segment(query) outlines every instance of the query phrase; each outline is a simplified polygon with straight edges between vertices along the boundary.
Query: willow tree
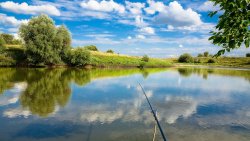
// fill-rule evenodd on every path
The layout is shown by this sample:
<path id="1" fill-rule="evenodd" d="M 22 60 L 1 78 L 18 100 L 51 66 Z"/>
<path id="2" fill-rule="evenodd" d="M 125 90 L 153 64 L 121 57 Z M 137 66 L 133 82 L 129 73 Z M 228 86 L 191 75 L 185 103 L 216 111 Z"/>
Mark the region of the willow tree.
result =
<path id="1" fill-rule="evenodd" d="M 211 31 L 212 35 L 209 39 L 214 44 L 222 47 L 222 48 L 215 56 L 219 56 L 225 53 L 226 51 L 229 52 L 234 49 L 240 48 L 243 44 L 247 49 L 249 47 L 250 39 L 250 8 L 250 0 L 209 0 L 213 2 L 214 2 L 214 6 L 219 6 L 221 10 L 210 12 L 209 16 L 213 17 L 215 15 L 219 13 L 220 14 L 218 23 L 215 30 Z"/>
<path id="2" fill-rule="evenodd" d="M 62 52 L 70 48 L 71 40 L 70 34 L 66 27 L 62 26 L 58 28 L 56 27 L 54 22 L 51 18 L 46 15 L 39 15 L 41 16 L 34 17 L 29 20 L 28 24 L 24 24 L 20 26 L 19 32 L 21 37 L 24 41 L 26 47 L 27 49 L 27 53 L 26 51 L 28 61 L 34 64 L 38 64 L 42 63 L 46 65 L 52 65 L 61 62 Z"/>

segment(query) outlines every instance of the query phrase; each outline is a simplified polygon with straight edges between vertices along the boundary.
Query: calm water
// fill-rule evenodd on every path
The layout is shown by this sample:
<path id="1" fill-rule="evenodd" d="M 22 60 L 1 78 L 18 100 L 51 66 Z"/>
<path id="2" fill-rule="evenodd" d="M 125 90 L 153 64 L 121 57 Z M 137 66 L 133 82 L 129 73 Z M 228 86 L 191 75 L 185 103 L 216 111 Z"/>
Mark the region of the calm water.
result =
<path id="1" fill-rule="evenodd" d="M 150 100 L 157 111 L 160 122 L 169 141 L 250 141 L 250 71 L 246 70 L 190 68 L 151 69 L 141 70 L 136 69 L 118 70 L 97 69 L 93 70 L 63 69 L 17 69 L 1 68 L 0 71 L 0 141 L 31 141 L 35 140 L 44 141 L 64 140 L 71 141 L 152 141 L 154 134 L 155 122 L 140 88 L 138 86 L 138 82 L 141 82 L 145 89 Z M 156 131 L 156 140 L 161 140 L 158 128 Z"/>

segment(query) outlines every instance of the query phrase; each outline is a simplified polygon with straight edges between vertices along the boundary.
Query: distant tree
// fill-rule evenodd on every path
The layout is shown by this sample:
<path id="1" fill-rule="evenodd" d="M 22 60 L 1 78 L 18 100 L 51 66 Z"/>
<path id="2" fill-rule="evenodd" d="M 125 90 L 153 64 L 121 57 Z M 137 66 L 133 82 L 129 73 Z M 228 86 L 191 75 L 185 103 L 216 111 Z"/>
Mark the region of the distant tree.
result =
<path id="1" fill-rule="evenodd" d="M 12 42 L 12 44 L 17 45 L 21 45 L 22 43 L 22 41 L 18 39 L 14 39 Z"/>
<path id="2" fill-rule="evenodd" d="M 192 63 L 194 61 L 193 57 L 189 54 L 187 53 L 182 54 L 178 59 L 178 62 L 185 63 Z"/>
<path id="3" fill-rule="evenodd" d="M 85 46 L 84 48 L 91 51 L 98 51 L 98 48 L 94 45 L 88 45 L 90 46 Z"/>
<path id="4" fill-rule="evenodd" d="M 209 51 L 208 53 L 207 51 L 203 53 L 204 57 L 208 57 L 209 55 Z"/>
<path id="5" fill-rule="evenodd" d="M 60 55 L 64 47 L 69 45 L 69 40 L 67 35 L 64 35 L 65 33 L 64 27 L 59 27 L 58 31 L 53 20 L 46 15 L 39 15 L 41 16 L 34 17 L 27 23 L 29 24 L 22 24 L 19 30 L 20 37 L 22 38 L 24 42 L 27 49 L 26 52 L 28 61 L 34 64 L 44 63 L 44 64 L 48 65 L 52 65 L 57 63 L 61 61 L 61 57 Z"/>
<path id="6" fill-rule="evenodd" d="M 247 52 L 246 57 L 250 57 L 250 53 L 248 53 Z"/>
<path id="7" fill-rule="evenodd" d="M 3 48 L 5 44 L 6 44 L 4 39 L 0 36 L 0 48 Z"/>
<path id="8" fill-rule="evenodd" d="M 200 53 L 196 56 L 198 57 L 202 57 L 204 56 Z"/>
<path id="9" fill-rule="evenodd" d="M 66 58 L 67 53 L 71 48 L 71 35 L 69 31 L 66 26 L 62 25 L 63 26 L 59 26 L 57 29 L 55 40 L 55 44 L 56 48 L 58 51 L 60 55 L 62 60 L 65 60 Z"/>
<path id="10" fill-rule="evenodd" d="M 146 55 L 145 54 L 142 58 L 142 61 L 147 62 L 149 61 L 149 57 Z"/>
<path id="11" fill-rule="evenodd" d="M 207 63 L 214 63 L 217 62 L 213 59 L 209 59 Z"/>
<path id="12" fill-rule="evenodd" d="M 68 56 L 69 58 L 69 63 L 73 66 L 84 66 L 90 63 L 90 52 L 87 50 L 83 48 L 77 48 L 72 50 L 71 50 Z"/>
<path id="13" fill-rule="evenodd" d="M 12 44 L 14 39 L 14 36 L 10 34 L 2 33 L 1 36 L 4 40 L 6 44 Z"/>
<path id="14" fill-rule="evenodd" d="M 110 49 L 105 52 L 107 53 L 112 53 L 113 55 L 114 51 Z"/>
<path id="15" fill-rule="evenodd" d="M 215 6 L 216 5 L 220 6 L 220 10 L 219 11 L 223 11 L 223 12 L 219 17 L 219 21 L 216 27 L 215 26 L 216 30 L 212 31 L 211 30 L 212 35 L 209 39 L 214 44 L 222 47 L 224 49 L 222 49 L 214 56 L 219 56 L 225 53 L 225 51 L 229 52 L 234 49 L 240 48 L 242 44 L 243 43 L 247 49 L 249 47 L 250 39 L 250 32 L 249 28 L 250 24 L 249 20 L 250 18 L 249 12 L 250 6 L 250 1 L 248 0 L 210 0 L 212 3 L 213 1 Z M 214 11 L 209 14 L 209 16 L 213 17 L 218 11 Z"/>

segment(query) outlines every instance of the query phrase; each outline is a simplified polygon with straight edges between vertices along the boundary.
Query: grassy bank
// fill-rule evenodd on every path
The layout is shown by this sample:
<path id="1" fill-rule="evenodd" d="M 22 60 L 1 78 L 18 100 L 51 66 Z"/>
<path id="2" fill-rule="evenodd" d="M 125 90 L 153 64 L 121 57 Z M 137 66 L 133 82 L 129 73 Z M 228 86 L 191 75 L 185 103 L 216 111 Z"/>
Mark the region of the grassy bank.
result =
<path id="1" fill-rule="evenodd" d="M 206 57 L 194 57 L 195 63 L 180 63 L 178 62 L 178 58 L 171 58 L 165 59 L 169 62 L 175 66 L 207 66 L 220 67 L 224 67 L 241 68 L 246 68 L 250 69 L 250 57 L 220 57 L 216 58 Z M 215 62 L 210 62 L 208 61 L 212 59 Z"/>
<path id="2" fill-rule="evenodd" d="M 148 61 L 142 61 L 142 57 L 129 56 L 112 53 L 107 53 L 96 51 L 90 51 L 91 57 L 91 61 L 90 61 L 88 66 L 95 67 L 108 67 L 106 68 L 115 67 L 146 67 L 148 68 L 167 67 L 171 66 L 171 63 L 164 59 L 151 58 L 150 57 Z M 6 46 L 5 52 L 0 54 L 0 66 L 6 66 L 4 67 L 14 66 L 12 67 L 19 66 L 28 66 L 27 61 L 26 62 L 24 51 L 25 53 L 25 49 L 20 46 L 18 46 L 12 45 L 14 46 L 8 45 L 10 46 Z M 55 65 L 58 66 L 66 66 L 66 64 L 61 64 L 59 65 Z M 43 65 L 38 65 L 38 67 L 42 66 Z"/>
<path id="3" fill-rule="evenodd" d="M 146 67 L 167 67 L 171 66 L 171 63 L 168 61 L 163 59 L 151 58 L 150 58 L 148 62 L 142 61 L 141 57 L 137 57 L 124 55 L 115 54 L 92 51 L 91 52 L 92 56 L 91 63 L 93 66 L 102 67 L 136 67 L 144 65 L 142 66 Z"/>

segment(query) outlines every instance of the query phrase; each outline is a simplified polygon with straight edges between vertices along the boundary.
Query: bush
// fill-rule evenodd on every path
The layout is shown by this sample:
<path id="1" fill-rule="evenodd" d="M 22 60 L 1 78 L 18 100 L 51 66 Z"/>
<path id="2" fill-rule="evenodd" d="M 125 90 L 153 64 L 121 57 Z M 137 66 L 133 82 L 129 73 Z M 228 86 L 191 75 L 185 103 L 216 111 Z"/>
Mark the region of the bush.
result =
<path id="1" fill-rule="evenodd" d="M 196 56 L 198 57 L 202 57 L 204 56 L 200 53 Z"/>
<path id="2" fill-rule="evenodd" d="M 200 59 L 196 58 L 194 59 L 194 63 L 201 63 Z"/>
<path id="3" fill-rule="evenodd" d="M 139 68 L 144 68 L 146 64 L 146 62 L 144 61 L 140 61 L 139 66 Z"/>
<path id="4" fill-rule="evenodd" d="M 114 51 L 110 49 L 105 52 L 107 53 L 112 53 L 113 55 Z"/>
<path id="5" fill-rule="evenodd" d="M 204 57 L 208 57 L 209 56 L 209 52 L 205 51 L 207 52 L 204 52 Z"/>
<path id="6" fill-rule="evenodd" d="M 149 61 L 149 57 L 146 55 L 144 55 L 141 60 L 145 62 L 148 62 Z"/>
<path id="7" fill-rule="evenodd" d="M 213 59 L 209 59 L 207 63 L 214 63 L 217 62 Z"/>
<path id="8" fill-rule="evenodd" d="M 98 51 L 98 48 L 97 47 L 93 45 L 88 45 L 90 46 L 85 46 L 84 48 L 91 51 Z"/>
<path id="9" fill-rule="evenodd" d="M 0 39 L 0 52 L 1 54 L 4 49 L 5 49 L 4 44 L 5 46 L 5 41 L 1 36 Z"/>
<path id="10" fill-rule="evenodd" d="M 194 60 L 192 56 L 190 54 L 186 53 L 182 55 L 178 58 L 178 62 L 185 63 L 192 63 Z"/>
<path id="11" fill-rule="evenodd" d="M 73 66 L 84 66 L 90 63 L 90 52 L 87 50 L 83 48 L 77 48 L 75 49 L 70 51 L 68 57 L 68 61 L 69 61 L 68 63 Z"/>
<path id="12" fill-rule="evenodd" d="M 247 52 L 246 57 L 250 57 L 250 53 L 248 53 Z"/>

